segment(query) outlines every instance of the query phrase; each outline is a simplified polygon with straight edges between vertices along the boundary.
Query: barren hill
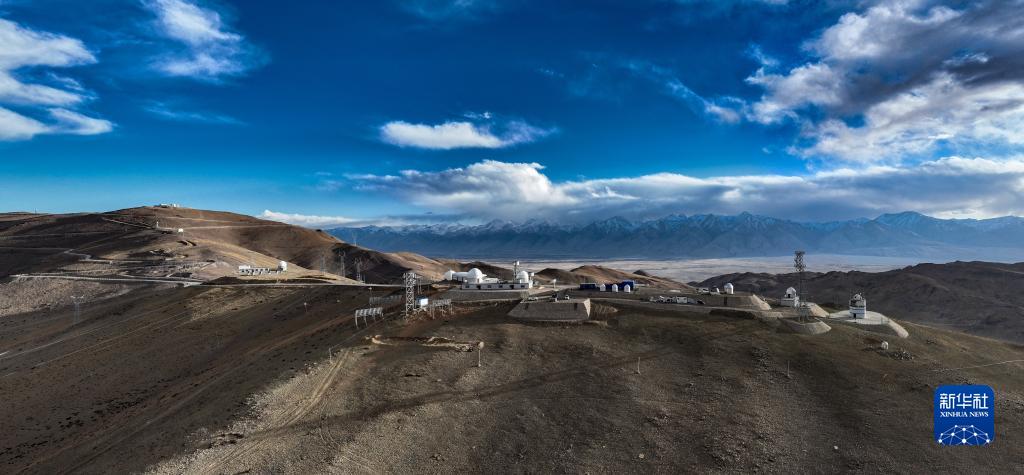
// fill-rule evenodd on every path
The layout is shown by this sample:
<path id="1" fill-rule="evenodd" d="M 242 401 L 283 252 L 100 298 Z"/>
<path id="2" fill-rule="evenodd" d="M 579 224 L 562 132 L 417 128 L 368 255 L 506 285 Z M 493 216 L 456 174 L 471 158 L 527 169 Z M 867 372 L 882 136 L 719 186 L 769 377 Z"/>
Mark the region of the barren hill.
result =
<path id="1" fill-rule="evenodd" d="M 384 316 L 356 327 L 353 314 L 376 298 L 405 290 L 384 285 L 179 285 L 172 275 L 159 279 L 65 280 L 6 278 L 0 281 L 0 471 L 4 473 L 869 472 L 970 471 L 1009 473 L 1022 468 L 1013 434 L 1024 433 L 1024 347 L 952 331 L 908 323 L 909 339 L 893 341 L 890 349 L 881 349 L 881 336 L 841 325 L 818 337 L 785 332 L 749 311 L 593 297 L 595 320 L 579 325 L 528 325 L 509 320 L 514 303 L 494 300 L 456 303 L 450 314 L 401 318 L 403 306 L 383 307 Z M 178 279 L 232 275 L 236 263 L 293 262 L 305 278 L 351 283 L 345 279 L 316 272 L 324 253 L 345 252 L 349 276 L 357 259 L 368 281 L 393 282 L 408 268 L 438 276 L 448 268 L 483 267 L 490 275 L 505 276 L 507 270 L 478 263 L 441 262 L 409 253 L 380 253 L 337 241 L 319 232 L 222 212 L 146 207 L 102 214 L 0 216 L 3 262 L 24 269 L 17 272 L 157 274 L 160 262 L 214 262 Z M 936 445 L 930 434 L 932 389 L 941 384 L 976 382 L 997 387 L 996 443 L 983 450 L 952 452 Z M 930 270 L 926 276 L 904 277 L 946 290 L 1000 272 L 1004 279 L 1018 277 L 1020 267 Z M 653 286 L 681 284 L 590 265 L 559 273 L 560 282 L 635 279 Z M 975 284 L 991 286 L 978 305 L 1021 291 L 997 278 Z M 432 298 L 443 289 L 420 285 L 418 293 Z"/>
<path id="2" fill-rule="evenodd" d="M 586 265 L 569 270 L 548 268 L 536 273 L 540 279 L 549 282 L 553 279 L 558 279 L 558 283 L 575 284 L 588 282 L 605 283 L 620 282 L 624 280 L 633 280 L 644 285 L 657 288 L 674 288 L 681 289 L 686 288 L 690 286 L 668 279 L 645 274 L 631 273 L 596 265 Z"/>
<path id="3" fill-rule="evenodd" d="M 804 286 L 809 300 L 841 308 L 855 292 L 867 296 L 869 308 L 906 320 L 945 327 L 979 335 L 1024 343 L 1024 263 L 1008 264 L 981 262 L 957 262 L 946 264 L 923 264 L 880 273 L 850 272 L 806 273 Z M 731 281 L 738 290 L 754 292 L 764 296 L 779 298 L 787 287 L 797 285 L 797 274 L 783 274 L 744 273 L 723 275 L 700 282 L 702 286 L 721 286 Z"/>
<path id="4" fill-rule="evenodd" d="M 390 283 L 399 281 L 403 272 L 412 269 L 430 278 L 439 277 L 446 267 L 435 260 L 409 253 L 382 253 L 345 243 L 323 232 L 227 212 L 165 207 L 140 207 L 102 213 L 44 215 L 16 213 L 0 215 L 0 277 L 17 273 L 65 271 L 101 273 L 103 265 L 120 264 L 120 268 L 176 263 L 192 263 L 187 276 L 204 280 L 233 275 L 238 265 L 246 264 L 261 267 L 276 267 L 281 260 L 290 263 L 290 276 L 319 275 L 329 279 L 355 278 L 357 270 L 370 283 Z"/>
<path id="5" fill-rule="evenodd" d="M 0 466 L 5 473 L 213 473 L 268 472 L 316 473 L 531 472 L 932 472 L 936 471 L 1008 473 L 1021 469 L 1015 434 L 1024 433 L 1024 382 L 1020 377 L 1024 348 L 945 330 L 909 324 L 911 337 L 882 352 L 878 336 L 843 325 L 817 337 L 780 332 L 751 317 L 653 305 L 602 302 L 601 321 L 579 326 L 533 326 L 509 321 L 510 304 L 491 303 L 465 306 L 441 320 L 392 318 L 357 331 L 350 314 L 380 292 L 360 287 L 271 288 L 197 287 L 148 289 L 86 305 L 76 323 L 69 307 L 45 308 L 0 316 Z M 955 450 L 937 445 L 931 436 L 932 390 L 938 385 L 971 381 L 997 387 L 995 444 L 982 450 Z M 482 354 L 423 344 L 430 336 L 484 347 Z"/>

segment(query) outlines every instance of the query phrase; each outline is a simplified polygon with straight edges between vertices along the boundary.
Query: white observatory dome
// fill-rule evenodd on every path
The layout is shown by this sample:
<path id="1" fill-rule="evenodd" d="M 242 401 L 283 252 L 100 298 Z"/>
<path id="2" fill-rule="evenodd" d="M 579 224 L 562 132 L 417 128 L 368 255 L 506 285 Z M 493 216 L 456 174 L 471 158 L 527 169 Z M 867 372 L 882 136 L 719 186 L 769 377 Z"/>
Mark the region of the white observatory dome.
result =
<path id="1" fill-rule="evenodd" d="M 448 271 L 444 273 L 444 280 L 449 281 L 454 280 L 455 271 L 449 270 Z"/>
<path id="2" fill-rule="evenodd" d="M 287 271 L 288 264 L 284 261 L 280 261 L 279 264 L 279 270 L 282 271 Z"/>
<path id="3" fill-rule="evenodd" d="M 529 273 L 526 271 L 519 271 L 516 275 L 516 279 L 518 283 L 525 283 L 529 281 L 530 277 L 529 278 Z"/>
<path id="4" fill-rule="evenodd" d="M 788 287 L 785 293 L 787 295 L 795 295 L 796 293 L 796 289 L 792 287 Z"/>
<path id="5" fill-rule="evenodd" d="M 723 289 L 725 293 L 730 295 L 734 294 L 734 288 L 733 284 L 729 283 L 726 283 L 723 287 Z"/>
<path id="6" fill-rule="evenodd" d="M 484 275 L 482 271 L 477 268 L 472 268 L 467 272 L 467 276 L 472 279 L 481 279 Z"/>

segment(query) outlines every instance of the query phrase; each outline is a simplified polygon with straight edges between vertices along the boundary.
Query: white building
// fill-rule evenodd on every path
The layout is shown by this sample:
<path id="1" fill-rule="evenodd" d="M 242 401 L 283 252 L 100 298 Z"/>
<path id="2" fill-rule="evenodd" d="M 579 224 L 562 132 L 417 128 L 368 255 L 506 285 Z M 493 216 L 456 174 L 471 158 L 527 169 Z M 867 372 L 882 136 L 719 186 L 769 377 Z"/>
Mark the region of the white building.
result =
<path id="1" fill-rule="evenodd" d="M 734 293 L 734 288 L 733 284 L 729 283 L 726 283 L 723 287 L 724 293 L 728 295 L 733 295 Z"/>
<path id="2" fill-rule="evenodd" d="M 866 299 L 860 294 L 855 294 L 850 301 L 849 308 L 850 316 L 855 319 L 859 318 L 861 319 L 865 318 L 866 310 Z"/>
<path id="3" fill-rule="evenodd" d="M 797 295 L 797 291 L 793 287 L 789 287 L 786 291 L 784 295 L 781 300 L 781 305 L 788 307 L 795 307 L 799 306 L 799 296 Z"/>
<path id="4" fill-rule="evenodd" d="M 445 280 L 456 281 L 461 282 L 460 288 L 463 290 L 520 290 L 531 289 L 533 286 L 532 274 L 525 271 L 519 271 L 515 276 L 514 281 L 502 281 L 496 278 L 489 277 L 477 268 L 473 268 L 468 271 L 464 272 L 447 271 L 444 275 Z"/>

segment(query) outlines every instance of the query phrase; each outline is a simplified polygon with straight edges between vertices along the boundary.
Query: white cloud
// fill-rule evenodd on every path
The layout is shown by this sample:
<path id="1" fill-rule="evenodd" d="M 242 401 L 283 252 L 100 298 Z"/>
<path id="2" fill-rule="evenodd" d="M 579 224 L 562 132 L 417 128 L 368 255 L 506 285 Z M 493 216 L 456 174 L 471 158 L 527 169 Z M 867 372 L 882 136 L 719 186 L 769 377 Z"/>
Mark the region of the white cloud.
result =
<path id="1" fill-rule="evenodd" d="M 155 67 L 160 71 L 171 76 L 190 77 L 203 80 L 216 81 L 226 76 L 237 76 L 245 73 L 260 63 L 262 59 L 260 52 L 246 42 L 244 36 L 231 30 L 225 23 L 220 13 L 197 2 L 186 0 L 148 0 L 143 3 L 158 17 L 154 27 L 158 33 L 181 44 L 182 48 L 178 51 L 168 53 L 156 60 Z"/>
<path id="2" fill-rule="evenodd" d="M 501 4 L 496 0 L 401 0 L 402 7 L 407 11 L 428 20 L 437 21 L 464 18 L 475 18 L 482 14 L 492 12 L 498 9 Z"/>
<path id="3" fill-rule="evenodd" d="M 39 134 L 65 134 L 90 135 L 108 132 L 113 129 L 113 124 L 106 120 L 90 117 L 69 109 L 94 97 L 75 80 L 47 71 L 50 84 L 27 82 L 17 73 L 24 68 L 59 68 L 95 63 L 96 59 L 80 40 L 53 33 L 36 31 L 5 19 L 0 19 L 0 141 L 28 140 Z M 46 122 L 32 115 L 47 114 L 53 121 Z"/>
<path id="4" fill-rule="evenodd" d="M 514 120 L 499 124 L 492 122 L 479 124 L 467 121 L 451 121 L 436 125 L 422 124 L 415 124 L 403 121 L 392 121 L 380 127 L 381 140 L 392 145 L 440 150 L 446 150 L 460 148 L 484 148 L 493 149 L 510 147 L 515 145 L 533 142 L 553 133 L 554 129 L 545 129 L 531 125 L 522 121 Z M 486 113 L 474 117 L 490 119 L 493 115 Z"/>
<path id="5" fill-rule="evenodd" d="M 215 113 L 191 111 L 182 110 L 174 108 L 163 102 L 156 101 L 150 103 L 143 108 L 158 117 L 172 121 L 232 125 L 241 125 L 243 122 L 233 117 L 227 115 Z"/>
<path id="6" fill-rule="evenodd" d="M 14 112 L 4 108 L 0 107 L 0 141 L 6 141 L 27 140 L 39 134 L 45 133 L 49 130 L 46 125 L 38 121 Z"/>
<path id="7" fill-rule="evenodd" d="M 260 216 L 265 219 L 275 221 L 306 227 L 317 228 L 325 228 L 334 227 L 351 224 L 360 220 L 338 216 L 326 216 L 308 215 L 277 212 L 269 210 L 265 210 Z"/>
<path id="8" fill-rule="evenodd" d="M 92 118 L 70 110 L 64 109 L 57 108 L 48 110 L 56 122 L 51 128 L 51 132 L 79 135 L 94 135 L 106 133 L 113 130 L 113 124 L 107 120 Z"/>
<path id="9" fill-rule="evenodd" d="M 429 223 L 449 221 L 453 218 L 448 216 L 430 214 L 409 216 L 390 216 L 368 219 L 352 218 L 340 216 L 325 216 L 278 212 L 266 209 L 260 216 L 264 219 L 311 228 L 328 229 L 347 226 L 357 227 L 372 226 L 395 226 L 425 222 Z"/>
<path id="10" fill-rule="evenodd" d="M 941 147 L 981 151 L 1002 147 L 1017 150 L 1024 146 L 1024 49 L 1024 26 L 1018 14 L 1024 7 L 1021 1 L 989 1 L 969 3 L 959 10 L 922 0 L 885 0 L 872 3 L 864 12 L 847 14 L 804 45 L 812 60 L 780 72 L 772 71 L 775 65 L 766 63 L 746 81 L 764 89 L 764 95 L 744 110 L 747 118 L 767 125 L 793 119 L 801 126 L 802 136 L 794 152 L 807 157 L 827 157 L 864 162 L 891 161 L 928 157 Z"/>
<path id="11" fill-rule="evenodd" d="M 581 221 L 617 215 L 629 217 L 658 217 L 674 213 L 712 213 L 735 214 L 744 211 L 790 219 L 825 220 L 860 217 L 910 210 L 931 214 L 984 217 L 1009 214 L 1024 215 L 1024 157 L 999 159 L 949 157 L 924 162 L 914 166 L 873 166 L 858 170 L 846 168 L 803 175 L 760 175 L 711 177 L 703 178 L 671 173 L 660 173 L 636 177 L 554 181 L 543 173 L 543 167 L 536 163 L 512 163 L 484 161 L 465 167 L 433 172 L 408 170 L 395 175 L 380 176 L 372 175 L 348 176 L 360 189 L 388 194 L 433 211 L 457 213 L 469 218 L 522 220 L 535 217 Z"/>

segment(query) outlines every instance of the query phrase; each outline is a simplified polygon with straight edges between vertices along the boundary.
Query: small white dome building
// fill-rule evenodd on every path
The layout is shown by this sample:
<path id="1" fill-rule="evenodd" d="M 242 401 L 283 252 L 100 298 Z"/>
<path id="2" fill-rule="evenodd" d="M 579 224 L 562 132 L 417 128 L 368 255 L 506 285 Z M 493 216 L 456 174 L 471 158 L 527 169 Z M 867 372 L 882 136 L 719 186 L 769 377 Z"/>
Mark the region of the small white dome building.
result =
<path id="1" fill-rule="evenodd" d="M 733 284 L 729 283 L 726 283 L 723 287 L 724 293 L 728 295 L 733 295 L 734 293 L 734 288 Z"/>
<path id="2" fill-rule="evenodd" d="M 789 287 L 786 291 L 781 300 L 781 305 L 789 307 L 799 307 L 799 297 L 795 288 Z"/>
<path id="3" fill-rule="evenodd" d="M 613 292 L 617 292 L 619 291 L 619 287 L 618 284 L 611 284 L 610 291 Z"/>
<path id="4" fill-rule="evenodd" d="M 865 318 L 866 310 L 866 299 L 860 294 L 856 294 L 850 299 L 849 310 L 851 317 L 856 319 L 861 317 L 861 319 Z"/>
<path id="5" fill-rule="evenodd" d="M 487 276 L 478 268 L 473 268 L 464 272 L 456 272 L 449 270 L 444 274 L 445 280 L 452 280 L 461 282 L 460 287 L 463 290 L 479 290 L 483 291 L 506 290 L 527 290 L 532 288 L 533 284 L 533 275 L 526 271 L 520 271 L 516 272 L 513 279 L 509 281 Z"/>
<path id="6" fill-rule="evenodd" d="M 282 260 L 283 261 L 279 261 L 278 271 L 282 272 L 286 272 L 288 267 L 288 263 Z"/>
<path id="7" fill-rule="evenodd" d="M 467 281 L 471 283 L 479 283 L 484 279 L 485 275 L 480 269 L 476 268 L 472 268 L 466 273 Z"/>

